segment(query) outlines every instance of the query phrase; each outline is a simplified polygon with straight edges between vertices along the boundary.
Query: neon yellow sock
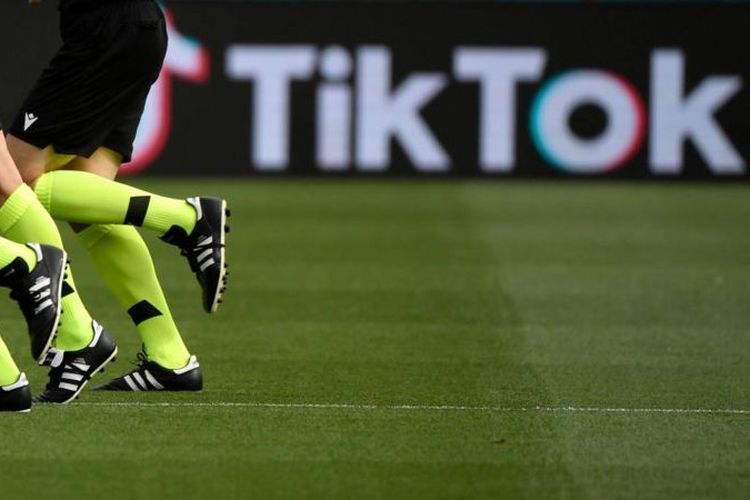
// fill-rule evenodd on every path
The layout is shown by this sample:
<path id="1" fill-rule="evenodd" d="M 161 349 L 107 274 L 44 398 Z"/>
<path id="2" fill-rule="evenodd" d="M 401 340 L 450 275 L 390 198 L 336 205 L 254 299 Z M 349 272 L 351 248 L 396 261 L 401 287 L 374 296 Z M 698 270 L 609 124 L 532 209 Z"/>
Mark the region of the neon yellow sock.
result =
<path id="1" fill-rule="evenodd" d="M 19 370 L 2 338 L 0 336 L 0 386 L 6 386 L 12 384 L 17 381 L 20 375 L 20 370 Z"/>
<path id="2" fill-rule="evenodd" d="M 61 237 L 57 227 L 49 214 L 38 201 L 35 194 L 25 183 L 15 191 L 11 195 L 0 208 L 0 232 L 13 241 L 21 243 L 30 242 L 44 243 L 63 248 Z M 93 337 L 92 319 L 75 288 L 72 272 L 68 265 L 65 294 L 61 302 L 64 313 L 57 339 L 56 346 L 62 350 L 79 350 L 89 344 Z"/>
<path id="3" fill-rule="evenodd" d="M 40 177 L 34 189 L 42 204 L 54 218 L 85 224 L 127 224 L 147 228 L 164 235 L 173 225 L 179 225 L 190 235 L 195 225 L 196 213 L 194 208 L 184 200 L 168 198 L 149 193 L 127 185 L 84 172 L 62 170 L 47 173 Z"/>
<path id="4" fill-rule="evenodd" d="M 4 268 L 15 260 L 16 258 L 21 257 L 26 263 L 30 271 L 35 268 L 37 261 L 36 254 L 32 249 L 25 245 L 0 237 L 0 269 Z"/>
<path id="5" fill-rule="evenodd" d="M 159 283 L 149 251 L 144 241 L 133 227 L 117 225 L 93 225 L 78 233 L 78 238 L 89 252 L 99 273 L 110 290 L 130 315 L 136 326 L 150 360 L 154 361 L 168 369 L 182 368 L 187 364 L 190 354 L 185 345 L 176 326 Z"/>

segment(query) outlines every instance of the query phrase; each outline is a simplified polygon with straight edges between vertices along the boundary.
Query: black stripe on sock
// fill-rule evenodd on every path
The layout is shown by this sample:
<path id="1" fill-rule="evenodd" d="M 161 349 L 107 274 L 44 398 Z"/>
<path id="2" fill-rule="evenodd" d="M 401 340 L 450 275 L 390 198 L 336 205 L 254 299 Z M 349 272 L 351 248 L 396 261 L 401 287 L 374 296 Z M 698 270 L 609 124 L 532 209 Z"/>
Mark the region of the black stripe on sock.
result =
<path id="1" fill-rule="evenodd" d="M 144 300 L 129 308 L 128 313 L 136 326 L 145 321 L 152 318 L 157 317 L 163 314 L 154 306 L 149 301 Z"/>
<path id="2" fill-rule="evenodd" d="M 139 226 L 139 227 L 143 225 L 150 202 L 150 196 L 135 196 L 130 198 L 128 209 L 125 217 L 124 224 Z"/>
<path id="3" fill-rule="evenodd" d="M 61 294 L 61 298 L 63 298 L 76 292 L 74 289 L 67 281 L 63 281 Z"/>

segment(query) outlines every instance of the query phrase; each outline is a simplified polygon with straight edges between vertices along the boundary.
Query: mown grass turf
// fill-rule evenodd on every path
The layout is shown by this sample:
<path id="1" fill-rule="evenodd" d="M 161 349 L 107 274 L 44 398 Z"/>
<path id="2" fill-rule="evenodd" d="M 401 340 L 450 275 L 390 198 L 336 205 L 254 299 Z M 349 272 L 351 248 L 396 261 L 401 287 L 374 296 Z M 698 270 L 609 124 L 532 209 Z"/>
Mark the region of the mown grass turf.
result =
<path id="1" fill-rule="evenodd" d="M 174 250 L 148 236 L 174 315 L 205 370 L 206 392 L 190 395 L 85 393 L 79 403 L 65 408 L 36 407 L 31 415 L 0 416 L 0 497 L 4 499 L 49 498 L 534 498 L 746 498 L 750 487 L 750 415 L 606 412 L 533 409 L 574 407 L 750 410 L 748 326 L 750 319 L 750 190 L 743 186 L 536 183 L 183 181 L 147 180 L 136 184 L 169 195 L 219 194 L 231 201 L 230 288 L 224 307 L 214 318 L 202 314 L 197 286 Z M 117 336 L 122 354 L 106 376 L 126 371 L 140 344 L 124 312 L 118 310 L 76 243 L 69 244 L 78 283 L 94 314 Z M 44 372 L 28 363 L 24 328 L 11 302 L 5 301 L 0 327 L 38 390 L 44 383 Z M 107 406 L 132 402 L 185 404 L 224 403 L 371 405 L 367 407 Z M 390 409 L 388 405 L 489 407 L 497 409 Z"/>

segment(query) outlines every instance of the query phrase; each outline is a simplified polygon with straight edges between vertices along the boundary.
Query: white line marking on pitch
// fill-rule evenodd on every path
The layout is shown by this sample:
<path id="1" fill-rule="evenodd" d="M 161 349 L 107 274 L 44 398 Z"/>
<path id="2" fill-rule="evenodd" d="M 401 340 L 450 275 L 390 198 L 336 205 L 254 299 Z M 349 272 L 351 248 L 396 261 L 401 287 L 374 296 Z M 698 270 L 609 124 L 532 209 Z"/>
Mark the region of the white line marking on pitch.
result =
<path id="1" fill-rule="evenodd" d="M 750 415 L 750 410 L 733 409 L 673 408 L 623 408 L 591 407 L 546 407 L 542 406 L 528 407 L 457 406 L 445 405 L 384 405 L 350 404 L 296 403 L 264 403 L 242 402 L 104 402 L 77 402 L 73 406 L 118 407 L 168 407 L 249 408 L 284 409 L 381 410 L 467 412 L 511 413 L 595 413 L 618 414 L 696 414 L 719 415 Z"/>

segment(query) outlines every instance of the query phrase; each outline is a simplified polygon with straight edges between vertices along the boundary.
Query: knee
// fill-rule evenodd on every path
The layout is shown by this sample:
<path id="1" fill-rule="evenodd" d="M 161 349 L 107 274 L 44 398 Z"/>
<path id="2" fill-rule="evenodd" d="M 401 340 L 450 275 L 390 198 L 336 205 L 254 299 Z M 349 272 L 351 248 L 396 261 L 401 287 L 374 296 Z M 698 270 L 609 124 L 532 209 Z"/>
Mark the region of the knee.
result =
<path id="1" fill-rule="evenodd" d="M 45 174 L 24 169 L 24 170 L 19 169 L 23 182 L 28 185 L 33 189 L 35 189 L 37 184 L 42 176 Z"/>
<path id="2" fill-rule="evenodd" d="M 39 178 L 45 173 L 46 154 L 45 150 L 39 149 L 11 135 L 7 136 L 7 149 L 24 182 L 29 185 L 34 186 Z"/>

